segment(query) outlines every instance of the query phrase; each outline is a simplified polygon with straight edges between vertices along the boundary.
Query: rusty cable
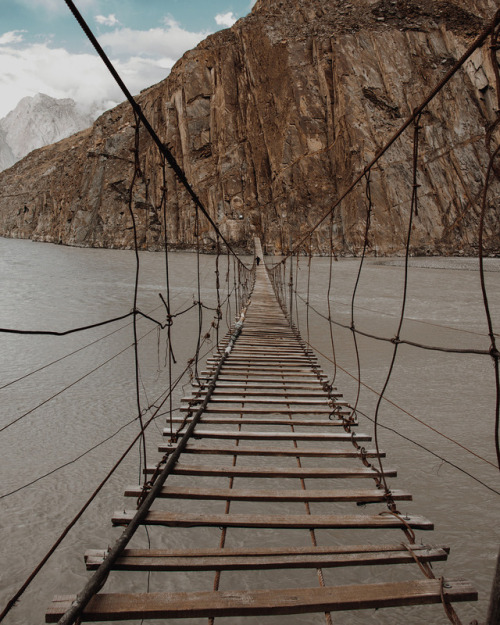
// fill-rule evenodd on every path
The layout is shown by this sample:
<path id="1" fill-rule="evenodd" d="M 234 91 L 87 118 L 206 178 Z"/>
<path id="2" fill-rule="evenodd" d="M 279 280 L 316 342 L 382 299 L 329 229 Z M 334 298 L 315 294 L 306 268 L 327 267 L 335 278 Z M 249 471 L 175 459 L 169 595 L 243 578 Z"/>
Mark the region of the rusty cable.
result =
<path id="1" fill-rule="evenodd" d="M 396 408 L 425 427 L 454 444 L 473 456 L 496 469 L 496 465 L 454 439 L 448 436 L 414 415 L 384 395 L 383 400 Z M 493 489 L 477 478 L 460 467 L 438 455 L 427 448 L 390 427 L 380 424 L 383 428 L 393 432 L 427 451 L 441 460 L 454 467 L 475 480 L 496 494 L 500 495 L 500 491 Z M 373 393 L 378 396 L 380 393 L 364 382 L 360 382 L 363 386 Z M 351 373 L 337 363 L 339 369 L 356 381 L 356 377 Z M 314 345 L 310 345 L 317 353 L 331 362 L 328 356 L 323 353 Z M 364 413 L 358 408 L 357 413 L 362 415 L 372 421 L 374 420 Z"/>
<path id="2" fill-rule="evenodd" d="M 351 325 L 344 324 L 334 320 L 330 320 L 313 306 L 311 304 L 310 307 L 316 314 L 332 324 L 343 329 L 355 332 L 356 334 L 379 341 L 391 343 L 395 345 L 405 345 L 418 348 L 425 350 L 446 353 L 470 355 L 480 355 L 489 356 L 496 355 L 500 356 L 498 350 L 492 354 L 492 349 L 454 348 L 449 348 L 433 345 L 424 344 L 419 342 L 403 339 L 396 337 L 385 337 L 360 330 L 356 326 L 353 330 Z M 305 303 L 307 301 L 300 295 L 297 296 Z"/>
<path id="3" fill-rule="evenodd" d="M 134 246 L 135 264 L 135 273 L 133 303 L 133 323 L 135 382 L 136 402 L 140 427 L 142 435 L 142 456 L 144 460 L 144 465 L 147 465 L 147 452 L 141 403 L 140 388 L 140 381 L 137 320 L 138 312 L 138 295 L 140 272 L 140 261 L 138 243 L 138 236 L 136 219 L 133 208 L 134 198 L 134 190 L 137 179 L 143 177 L 140 165 L 139 155 L 140 143 L 140 121 L 134 110 L 135 123 L 134 142 L 133 154 L 134 152 L 134 168 L 132 177 L 129 188 L 128 199 L 128 208 L 132 224 Z"/>
<path id="4" fill-rule="evenodd" d="M 168 235 L 167 222 L 166 199 L 167 182 L 166 175 L 166 160 L 162 154 L 162 161 L 161 165 L 162 173 L 162 178 L 161 201 L 160 206 L 163 218 L 163 231 L 165 264 L 165 275 L 166 301 L 160 293 L 161 298 L 164 303 L 167 313 L 167 353 L 168 379 L 169 397 L 168 420 L 171 435 L 173 432 L 173 409 L 172 386 L 172 365 L 176 363 L 172 345 L 172 332 L 173 318 L 171 309 L 170 288 L 170 271 L 168 247 Z"/>
<path id="5" fill-rule="evenodd" d="M 329 240 L 330 240 L 329 259 L 329 274 L 328 287 L 326 295 L 328 311 L 329 329 L 330 341 L 334 368 L 332 377 L 331 386 L 335 383 L 337 373 L 335 344 L 333 330 L 331 304 L 331 291 L 332 285 L 333 263 L 334 252 L 333 251 L 333 220 L 334 214 L 332 210 L 330 217 Z"/>
<path id="6" fill-rule="evenodd" d="M 351 329 L 354 345 L 356 358 L 358 382 L 356 396 L 353 409 L 355 414 L 359 401 L 361 388 L 361 363 L 354 318 L 354 313 L 355 301 L 365 259 L 369 240 L 369 235 L 371 223 L 371 217 L 373 206 L 371 192 L 371 169 L 366 175 L 365 193 L 367 201 L 365 227 L 362 254 L 354 287 L 351 300 Z"/>
<path id="7" fill-rule="evenodd" d="M 395 336 L 395 340 L 399 341 L 401 331 L 404 321 L 408 290 L 408 278 L 410 246 L 413 222 L 414 217 L 417 213 L 418 207 L 418 185 L 417 181 L 418 171 L 419 134 L 421 113 L 415 117 L 414 125 L 412 170 L 413 182 L 410 211 L 408 223 L 404 271 L 404 281 L 401 306 L 400 318 Z M 384 486 L 385 491 L 388 496 L 387 505 L 391 511 L 396 510 L 396 505 L 390 494 L 383 468 L 383 464 L 379 449 L 378 426 L 381 403 L 390 381 L 396 360 L 399 344 L 395 341 L 392 357 L 384 384 L 378 398 L 374 415 L 374 440 L 380 472 Z"/>
<path id="8" fill-rule="evenodd" d="M 498 467 L 500 469 L 500 383 L 500 355 L 497 346 L 489 304 L 485 280 L 484 269 L 484 245 L 483 241 L 484 235 L 484 227 L 487 198 L 492 170 L 495 158 L 500 154 L 500 144 L 491 156 L 488 165 L 484 187 L 481 208 L 479 235 L 479 264 L 481 288 L 484 306 L 488 327 L 491 344 L 489 352 L 493 360 L 494 368 L 496 393 L 495 410 L 495 423 L 494 436 Z"/>
<path id="9" fill-rule="evenodd" d="M 116 317 L 100 322 L 63 331 L 35 330 L 26 330 L 7 328 L 0 328 L 0 333 L 6 333 L 24 335 L 38 335 L 61 336 L 65 336 L 74 333 L 96 328 L 126 319 L 134 315 L 133 311 L 129 312 L 129 313 Z"/>

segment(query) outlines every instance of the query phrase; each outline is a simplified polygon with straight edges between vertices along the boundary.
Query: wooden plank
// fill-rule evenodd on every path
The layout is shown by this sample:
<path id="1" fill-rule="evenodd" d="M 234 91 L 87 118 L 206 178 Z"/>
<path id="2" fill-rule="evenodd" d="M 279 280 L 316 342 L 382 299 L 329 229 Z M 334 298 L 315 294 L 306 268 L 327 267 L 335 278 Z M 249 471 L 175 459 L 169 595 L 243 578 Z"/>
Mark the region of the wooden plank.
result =
<path id="1" fill-rule="evenodd" d="M 365 466 L 331 468 L 325 467 L 305 468 L 301 467 L 283 468 L 277 467 L 235 466 L 195 465 L 185 465 L 178 462 L 172 472 L 178 475 L 194 475 L 218 477 L 226 477 L 230 476 L 237 477 L 270 478 L 302 478 L 306 479 L 319 478 L 372 478 L 380 474 L 375 470 Z M 384 475 L 388 477 L 398 477 L 395 469 L 384 469 Z M 152 465 L 145 468 L 147 474 L 154 472 L 156 467 Z"/>
<path id="2" fill-rule="evenodd" d="M 243 343 L 243 335 L 242 334 L 234 347 L 235 353 L 242 354 L 246 356 L 259 355 L 274 355 L 276 354 L 304 356 L 318 358 L 313 350 L 305 350 L 296 343 L 283 340 L 277 341 L 274 339 L 264 341 L 255 339 L 255 342 L 249 342 Z M 228 342 L 222 344 L 220 349 L 213 352 L 214 357 L 221 354 L 224 350 Z"/>
<path id="3" fill-rule="evenodd" d="M 295 502 L 382 502 L 386 500 L 385 492 L 377 488 L 370 489 L 347 489 L 325 490 L 262 490 L 227 488 L 223 489 L 205 488 L 201 489 L 189 488 L 178 488 L 170 486 L 164 486 L 157 497 L 164 498 L 199 500 L 265 501 L 276 502 L 280 501 Z M 391 495 L 394 500 L 403 500 L 408 501 L 412 500 L 411 494 L 400 490 L 391 490 Z M 139 497 L 143 491 L 141 486 L 128 486 L 123 494 L 127 497 Z"/>
<path id="4" fill-rule="evenodd" d="M 283 378 L 290 378 L 299 382 L 305 382 L 308 378 L 320 385 L 320 380 L 327 380 L 327 375 L 317 375 L 309 370 L 304 372 L 299 371 L 281 370 L 278 371 L 275 367 L 267 371 L 260 367 L 258 373 L 250 366 L 246 368 L 239 368 L 223 367 L 219 379 L 223 380 L 228 377 L 237 377 L 238 380 L 242 378 L 248 378 L 252 381 L 263 379 L 264 381 Z M 213 371 L 202 371 L 201 375 L 210 379 Z"/>
<path id="5" fill-rule="evenodd" d="M 332 406 L 329 398 L 325 395 L 320 399 L 305 399 L 293 397 L 283 398 L 275 398 L 263 396 L 261 397 L 238 397 L 234 393 L 231 397 L 218 397 L 210 400 L 210 406 L 217 404 L 236 403 L 255 404 L 278 405 L 288 404 L 290 405 L 321 406 L 331 410 L 337 406 L 348 407 L 348 403 L 344 401 L 335 401 Z M 189 402 L 193 404 L 202 403 L 205 399 L 202 397 L 185 397 L 180 401 Z"/>
<path id="6" fill-rule="evenodd" d="M 303 345 L 297 341 L 296 336 L 292 339 L 287 339 L 283 336 L 277 341 L 273 339 L 271 343 L 266 339 L 256 336 L 250 337 L 247 332 L 243 331 L 241 334 L 237 343 L 238 349 L 244 349 L 251 350 L 255 349 L 260 350 L 269 350 L 276 346 L 278 342 L 278 348 L 283 349 L 287 348 L 296 351 L 314 353 L 309 347 Z M 223 345 L 227 344 L 227 339 L 225 339 L 219 344 Z"/>
<path id="7" fill-rule="evenodd" d="M 278 419 L 261 417 L 257 418 L 225 417 L 204 417 L 200 418 L 200 424 L 230 424 L 253 425 L 305 426 L 326 427 L 342 427 L 344 423 L 342 420 L 335 420 L 325 419 L 321 420 L 311 419 Z M 172 417 L 172 423 L 183 423 L 185 418 L 179 417 Z M 191 419 L 186 419 L 186 424 L 190 423 Z M 166 435 L 171 434 L 167 427 Z M 351 426 L 357 426 L 357 422 L 354 422 Z"/>
<path id="8" fill-rule="evenodd" d="M 238 340 L 238 346 L 241 344 L 251 348 L 257 344 L 257 342 L 261 345 L 268 345 L 268 340 L 253 333 L 253 337 L 249 335 L 249 327 L 245 322 L 245 326 Z M 294 348 L 303 349 L 311 349 L 297 340 L 297 336 L 292 332 L 290 337 L 286 338 L 281 332 L 280 345 L 283 341 L 291 344 Z M 227 335 L 221 340 L 220 344 L 227 343 L 228 340 Z M 252 308 L 254 316 L 257 312 L 257 309 L 252 302 Z"/>
<path id="9" fill-rule="evenodd" d="M 230 431 L 207 430 L 195 429 L 194 438 L 210 438 L 231 439 L 235 438 L 243 440 L 287 440 L 332 441 L 345 441 L 350 442 L 353 438 L 357 441 L 370 441 L 371 437 L 365 434 L 337 432 L 332 433 L 328 432 L 317 432 L 313 433 L 307 432 L 276 432 L 254 431 L 240 431 L 236 430 Z"/>
<path id="10" fill-rule="evenodd" d="M 324 390 L 312 389 L 308 390 L 307 387 L 303 390 L 297 389 L 263 388 L 260 385 L 253 388 L 246 385 L 231 385 L 225 384 L 221 385 L 217 384 L 216 389 L 211 396 L 216 398 L 224 396 L 234 396 L 235 394 L 246 397 L 289 397 L 293 398 L 310 397 L 319 397 L 329 399 Z M 197 396 L 202 398 L 207 394 L 204 389 L 199 391 L 195 391 L 195 395 L 184 398 L 182 399 L 188 401 Z M 341 393 L 332 393 L 333 398 L 343 397 Z"/>
<path id="11" fill-rule="evenodd" d="M 321 457 L 338 458 L 361 458 L 360 452 L 354 449 L 299 448 L 261 447 L 253 445 L 250 447 L 245 447 L 233 445 L 208 445 L 195 442 L 190 442 L 185 448 L 183 454 L 231 455 L 247 456 Z M 166 444 L 160 444 L 158 449 L 162 453 L 174 452 L 176 444 Z M 385 451 L 377 454 L 376 450 L 366 450 L 366 454 L 367 458 L 386 457 Z M 164 429 L 164 435 L 168 437 L 168 431 Z"/>
<path id="12" fill-rule="evenodd" d="M 282 346 L 270 345 L 266 347 L 262 346 L 256 346 L 252 348 L 248 345 L 246 346 L 240 345 L 238 340 L 231 353 L 240 358 L 267 357 L 274 358 L 278 355 L 285 358 L 294 357 L 306 358 L 314 361 L 318 360 L 316 355 L 312 351 L 306 352 L 300 348 L 286 347 Z M 215 358 L 220 356 L 220 352 L 214 352 L 213 357 Z"/>
<path id="13" fill-rule="evenodd" d="M 271 357 L 276 358 L 277 355 L 288 357 L 311 358 L 317 359 L 316 355 L 313 351 L 306 352 L 296 343 L 295 345 L 291 344 L 285 345 L 281 342 L 277 345 L 273 338 L 270 342 L 251 345 L 247 344 L 245 345 L 237 341 L 232 352 L 230 353 L 240 354 L 251 357 Z M 220 353 L 216 351 L 212 354 L 215 358 Z"/>
<path id="14" fill-rule="evenodd" d="M 274 345 L 275 345 L 275 337 L 273 337 L 271 344 L 268 339 L 256 335 L 250 336 L 248 332 L 248 327 L 245 327 L 238 340 L 237 345 L 241 348 L 243 347 L 247 349 L 268 349 Z M 291 349 L 305 351 L 313 351 L 309 347 L 300 343 L 295 336 L 288 338 L 284 337 L 281 333 L 281 336 L 277 342 L 280 348 L 286 346 Z M 219 343 L 220 346 L 224 346 L 228 344 L 227 334 Z M 253 311 L 255 314 L 256 310 L 254 307 Z"/>
<path id="15" fill-rule="evenodd" d="M 285 356 L 281 357 L 255 357 L 251 356 L 247 358 L 238 357 L 232 353 L 226 362 L 228 367 L 243 367 L 252 366 L 259 369 L 262 367 L 266 368 L 273 367 L 281 368 L 282 367 L 294 367 L 311 371 L 313 363 L 316 369 L 320 369 L 316 362 L 312 361 L 308 358 L 293 358 Z M 218 365 L 219 359 L 208 358 L 206 361 L 207 365 Z"/>
<path id="16" fill-rule="evenodd" d="M 230 355 L 230 360 L 239 361 L 245 363 L 252 361 L 265 363 L 268 361 L 280 363 L 280 361 L 287 362 L 302 362 L 309 366 L 313 365 L 317 367 L 319 362 L 316 355 L 312 353 L 305 353 L 299 349 L 294 351 L 290 348 L 285 348 L 275 345 L 271 342 L 268 350 L 253 350 L 243 349 L 236 344 Z M 215 352 L 207 359 L 218 360 L 223 352 Z"/>
<path id="17" fill-rule="evenodd" d="M 273 375 L 268 373 L 266 378 L 262 374 L 258 374 L 254 373 L 233 373 L 227 374 L 221 373 L 217 380 L 217 385 L 226 382 L 256 384 L 281 385 L 285 384 L 289 387 L 299 385 L 304 385 L 308 387 L 315 386 L 319 389 L 323 389 L 322 384 L 318 377 L 312 374 L 306 378 L 304 377 L 291 377 L 283 373 Z M 207 371 L 201 371 L 201 379 L 209 381 L 211 377 L 206 375 Z M 327 376 L 321 376 L 322 380 L 327 381 Z"/>
<path id="18" fill-rule="evenodd" d="M 181 552 L 177 554 L 163 550 L 126 550 L 113 567 L 114 570 L 140 571 L 198 571 L 221 570 L 262 570 L 316 568 L 333 568 L 349 566 L 360 566 L 410 564 L 416 562 L 408 551 L 400 548 L 393 550 L 350 552 L 339 553 L 331 550 L 301 552 L 263 554 L 251 552 L 243 553 L 219 548 L 216 553 L 208 555 L 195 552 Z M 413 550 L 423 562 L 445 561 L 448 556 L 447 550 L 440 548 L 416 549 L 412 546 Z M 107 552 L 103 550 L 90 550 L 85 555 L 86 570 L 96 570 L 104 560 Z"/>
<path id="19" fill-rule="evenodd" d="M 240 336 L 237 345 L 239 349 L 248 351 L 259 350 L 268 353 L 272 352 L 273 346 L 278 352 L 290 350 L 301 354 L 308 353 L 315 355 L 313 351 L 300 343 L 295 336 L 287 336 L 282 332 L 274 333 L 267 335 L 260 335 L 256 333 L 250 334 L 247 327 L 247 332 L 243 331 Z"/>
<path id="20" fill-rule="evenodd" d="M 314 415 L 320 414 L 331 415 L 335 410 L 335 414 L 349 416 L 352 412 L 344 410 L 337 410 L 331 407 L 323 408 L 319 406 L 316 408 L 278 408 L 274 407 L 264 408 L 254 408 L 245 406 L 225 407 L 219 407 L 214 402 L 210 402 L 204 412 L 212 414 L 259 414 L 263 415 L 276 414 Z M 191 412 L 196 409 L 195 407 L 181 406 L 180 409 L 181 412 Z"/>
<path id="21" fill-rule="evenodd" d="M 399 552 L 408 553 L 408 547 L 420 557 L 431 551 L 444 551 L 447 556 L 450 552 L 450 547 L 443 545 L 420 544 L 399 542 L 400 543 L 359 545 L 321 545 L 265 547 L 241 547 L 227 548 L 215 547 L 209 548 L 203 547 L 196 549 L 123 549 L 123 555 L 129 557 L 172 557 L 193 558 L 230 557 L 298 555 L 345 554 Z M 107 549 L 87 549 L 84 557 L 106 557 Z"/>
<path id="22" fill-rule="evenodd" d="M 393 515 L 279 515 L 220 514 L 208 513 L 176 513 L 160 510 L 149 510 L 143 524 L 176 527 L 227 527 L 285 529 L 370 529 L 383 528 L 392 529 L 397 528 L 401 529 L 407 526 L 422 530 L 432 530 L 434 526 L 432 522 L 420 516 L 410 515 L 404 517 L 404 522 Z M 127 525 L 136 514 L 135 510 L 115 512 L 112 518 L 113 526 Z"/>
<path id="23" fill-rule="evenodd" d="M 316 356 L 312 354 L 304 354 L 304 352 L 285 350 L 275 347 L 271 348 L 267 351 L 244 351 L 235 346 L 231 352 L 230 361 L 249 362 L 274 362 L 287 361 L 304 363 L 307 365 L 319 366 L 319 362 Z M 206 360 L 218 361 L 221 355 L 220 353 L 217 353 Z"/>
<path id="24" fill-rule="evenodd" d="M 310 367 L 302 367 L 292 363 L 288 364 L 283 361 L 280 365 L 276 364 L 259 364 L 258 369 L 259 373 L 266 374 L 266 372 L 272 372 L 277 374 L 288 373 L 293 373 L 308 376 L 317 376 L 317 374 L 312 371 Z M 245 364 L 232 364 L 231 361 L 226 361 L 226 363 L 222 365 L 222 371 L 227 373 L 229 371 L 248 371 L 252 372 L 255 371 L 256 365 L 250 361 Z"/>
<path id="25" fill-rule="evenodd" d="M 83 621 L 168 618 L 198 618 L 296 614 L 380 608 L 385 607 L 440 604 L 443 596 L 450 602 L 477 600 L 477 591 L 466 581 L 452 579 L 427 579 L 387 583 L 311 588 L 273 589 L 244 591 L 190 592 L 175 593 L 171 592 L 127 594 L 97 594 L 86 607 L 83 616 Z M 55 597 L 46 614 L 46 623 L 56 623 L 69 608 L 75 599 L 75 595 Z"/>
<path id="26" fill-rule="evenodd" d="M 317 363 L 317 358 L 311 355 L 299 354 L 293 354 L 284 352 L 278 348 L 274 348 L 274 350 L 268 354 L 256 353 L 256 352 L 244 354 L 244 352 L 242 355 L 236 347 L 231 352 L 229 358 L 229 362 L 236 363 L 242 363 L 246 365 L 250 362 L 255 363 L 279 363 L 303 363 L 308 366 L 312 362 Z M 207 362 L 219 362 L 220 356 L 216 356 L 207 358 Z"/>
<path id="27" fill-rule="evenodd" d="M 321 546 L 317 545 L 299 546 L 288 546 L 249 548 L 242 547 L 226 548 L 215 548 L 177 549 L 124 549 L 123 555 L 132 557 L 135 555 L 139 557 L 151 555 L 151 557 L 170 557 L 230 557 L 296 555 L 347 554 L 370 553 L 400 552 L 407 553 L 409 548 L 420 556 L 430 551 L 437 550 L 442 550 L 448 555 L 451 547 L 442 545 L 420 544 L 399 542 L 390 544 L 340 544 Z M 107 550 L 103 549 L 88 549 L 85 556 L 105 557 Z"/>
<path id="28" fill-rule="evenodd" d="M 312 351 L 306 352 L 301 348 L 294 345 L 281 343 L 277 344 L 273 339 L 269 342 L 261 343 L 256 343 L 254 347 L 252 347 L 248 344 L 244 345 L 237 342 L 233 349 L 234 353 L 239 356 L 251 357 L 256 356 L 272 356 L 276 357 L 278 355 L 286 357 L 302 357 L 311 358 L 317 360 L 316 354 Z M 213 357 L 219 356 L 224 351 L 225 345 L 222 349 L 213 353 Z"/>

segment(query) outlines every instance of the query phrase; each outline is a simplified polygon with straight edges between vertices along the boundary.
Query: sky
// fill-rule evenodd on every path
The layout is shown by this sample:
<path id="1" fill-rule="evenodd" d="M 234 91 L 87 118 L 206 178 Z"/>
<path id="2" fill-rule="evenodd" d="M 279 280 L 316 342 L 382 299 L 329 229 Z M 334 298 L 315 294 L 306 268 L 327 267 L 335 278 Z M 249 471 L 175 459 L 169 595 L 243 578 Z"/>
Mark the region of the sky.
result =
<path id="1" fill-rule="evenodd" d="M 95 109 L 101 111 L 113 106 L 124 99 L 108 72 L 88 41 L 63 0 L 0 0 L 0 118 L 4 117 L 23 97 L 43 93 L 56 98 L 72 98 L 85 110 Z M 249 13 L 256 0 L 75 0 L 76 5 L 111 59 L 131 92 L 135 93 L 165 78 L 174 64 L 184 52 L 194 47 L 209 34 L 232 25 L 235 21 Z"/>

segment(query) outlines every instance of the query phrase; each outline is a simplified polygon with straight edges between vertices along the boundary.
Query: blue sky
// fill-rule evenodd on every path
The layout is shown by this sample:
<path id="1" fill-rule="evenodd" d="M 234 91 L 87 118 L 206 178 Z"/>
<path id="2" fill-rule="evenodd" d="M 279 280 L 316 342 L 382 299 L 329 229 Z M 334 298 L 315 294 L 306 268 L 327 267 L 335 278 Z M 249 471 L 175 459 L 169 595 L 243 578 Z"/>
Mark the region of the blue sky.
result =
<path id="1" fill-rule="evenodd" d="M 41 92 L 57 98 L 71 97 L 85 109 L 106 109 L 123 99 L 77 24 L 63 0 L 0 0 L 0 119 L 13 109 L 21 98 Z M 111 58 L 117 66 L 129 88 L 134 93 L 164 78 L 176 60 L 210 33 L 230 26 L 235 20 L 248 14 L 256 0 L 75 0 L 76 4 Z"/>

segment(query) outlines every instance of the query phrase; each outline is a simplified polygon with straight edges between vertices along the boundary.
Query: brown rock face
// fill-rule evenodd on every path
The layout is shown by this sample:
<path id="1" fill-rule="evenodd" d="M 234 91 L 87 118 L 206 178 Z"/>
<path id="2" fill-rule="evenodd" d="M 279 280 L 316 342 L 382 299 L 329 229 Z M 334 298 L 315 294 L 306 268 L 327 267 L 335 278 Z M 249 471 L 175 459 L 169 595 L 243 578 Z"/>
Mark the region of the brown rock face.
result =
<path id="1" fill-rule="evenodd" d="M 251 247 L 253 234 L 260 234 L 268 250 L 279 252 L 304 233 L 334 204 L 335 200 L 461 54 L 493 15 L 495 2 L 460 0 L 454 2 L 393 0 L 258 0 L 251 14 L 228 29 L 210 37 L 178 62 L 167 79 L 140 94 L 139 103 L 161 138 L 171 149 L 223 234 L 238 246 Z M 129 185 L 133 172 L 134 127 L 129 105 L 123 104 L 99 117 L 93 127 L 55 145 L 40 149 L 0 175 L 0 234 L 81 246 L 132 247 L 132 223 L 128 211 Z M 473 253 L 477 247 L 479 211 L 488 154 L 485 144 L 485 128 L 497 117 L 494 73 L 485 47 L 474 55 L 421 117 L 419 164 L 419 208 L 412 239 L 414 253 Z M 195 210 L 186 193 L 168 169 L 164 186 L 160 157 L 146 134 L 141 130 L 140 158 L 142 175 L 131 194 L 141 248 L 156 249 L 163 247 L 162 186 L 166 189 L 167 235 L 171 246 L 192 246 L 195 240 Z M 412 131 L 396 142 L 371 175 L 370 186 L 373 205 L 370 252 L 395 255 L 404 249 L 412 188 Z M 332 223 L 335 251 L 346 254 L 358 254 L 363 244 L 367 202 L 363 183 L 336 209 Z M 500 217 L 495 205 L 500 189 L 495 178 L 489 193 L 485 240 L 489 253 L 500 253 Z M 327 252 L 330 239 L 330 220 L 311 237 L 313 252 Z M 203 245 L 208 249 L 214 246 L 214 235 L 202 226 Z"/>

